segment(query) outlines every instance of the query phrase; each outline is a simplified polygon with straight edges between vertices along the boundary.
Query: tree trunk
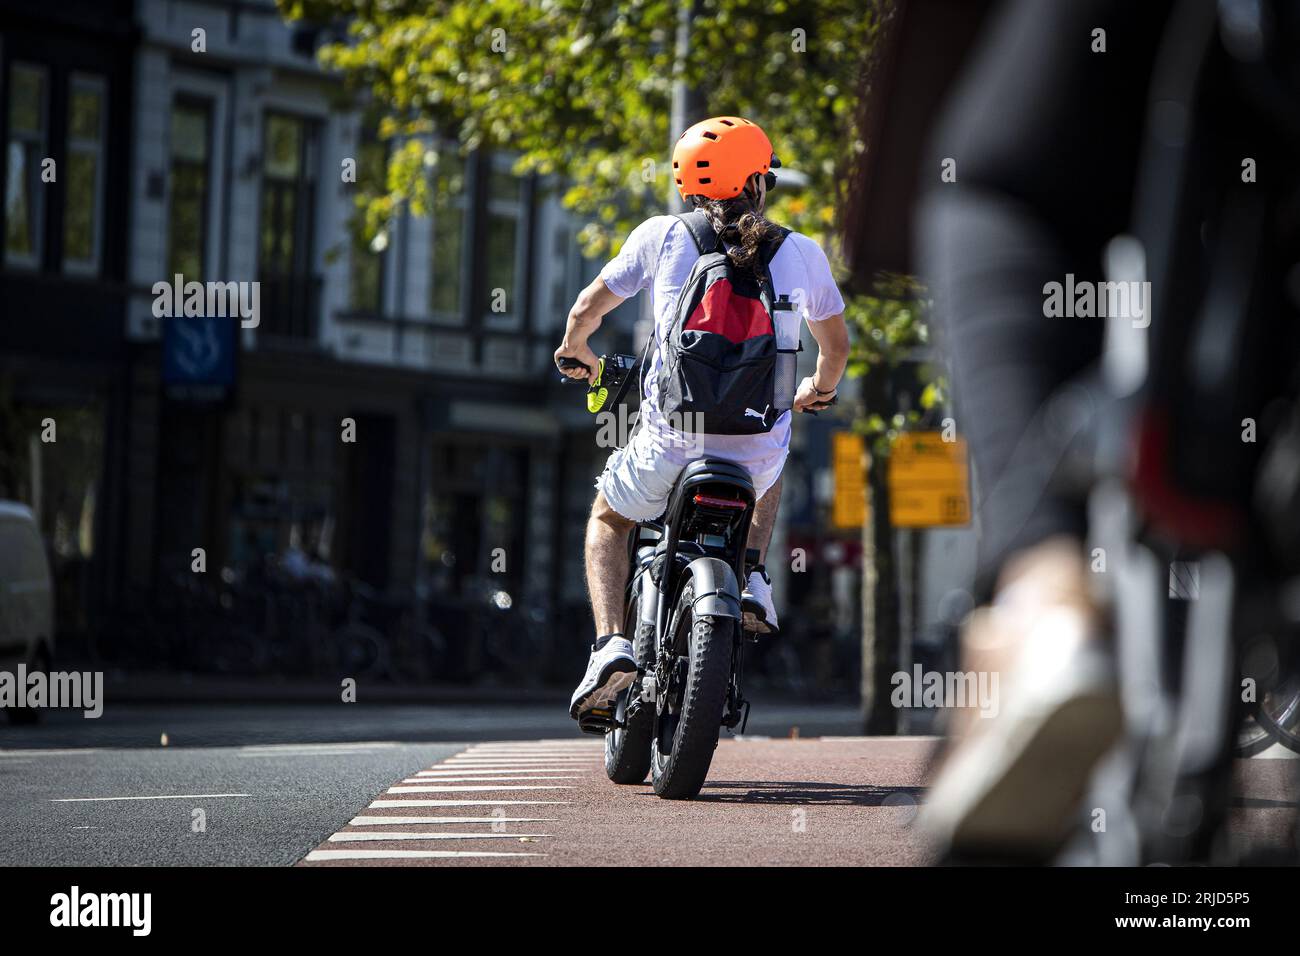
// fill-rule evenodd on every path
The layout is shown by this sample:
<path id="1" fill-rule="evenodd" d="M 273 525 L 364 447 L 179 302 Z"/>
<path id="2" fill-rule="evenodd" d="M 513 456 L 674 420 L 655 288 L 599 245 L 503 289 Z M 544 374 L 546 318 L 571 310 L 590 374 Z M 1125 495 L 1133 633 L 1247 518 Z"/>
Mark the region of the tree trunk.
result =
<path id="1" fill-rule="evenodd" d="M 895 533 L 891 523 L 887 476 L 887 458 L 873 454 L 872 439 L 868 437 L 864 455 L 866 510 L 862 541 L 862 632 L 860 690 L 863 730 L 865 734 L 897 734 L 897 714 L 890 701 L 892 688 L 891 679 L 899 667 L 898 579 L 895 558 Z M 888 375 L 884 370 L 876 370 L 865 378 L 863 384 L 863 415 L 874 409 L 883 412 L 892 407 Z"/>
<path id="2" fill-rule="evenodd" d="M 671 90 L 670 136 L 669 149 L 670 154 L 682 132 L 691 125 L 704 119 L 705 99 L 701 90 L 689 84 L 684 76 L 685 65 L 689 58 L 692 26 L 697 10 L 697 0 L 678 0 L 677 20 L 675 39 L 673 80 Z M 667 199 L 670 213 L 688 212 L 688 208 L 678 192 L 669 168 Z"/>
<path id="3" fill-rule="evenodd" d="M 889 520 L 889 501 L 886 474 L 886 460 L 868 463 L 866 480 L 868 503 L 867 518 L 863 528 L 862 645 L 861 689 L 863 732 L 867 734 L 893 734 L 897 732 L 897 713 L 890 701 L 892 688 L 891 679 L 899 667 L 897 570 L 895 566 L 895 532 Z"/>

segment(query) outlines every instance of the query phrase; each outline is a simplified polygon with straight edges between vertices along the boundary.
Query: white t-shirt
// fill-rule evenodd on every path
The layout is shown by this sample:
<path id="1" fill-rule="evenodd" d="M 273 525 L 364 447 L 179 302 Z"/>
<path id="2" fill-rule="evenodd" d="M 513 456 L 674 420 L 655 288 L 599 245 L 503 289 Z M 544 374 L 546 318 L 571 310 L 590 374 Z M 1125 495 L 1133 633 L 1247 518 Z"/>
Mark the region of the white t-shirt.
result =
<path id="1" fill-rule="evenodd" d="M 681 465 L 702 455 L 738 462 L 756 475 L 781 466 L 790 442 L 791 412 L 782 413 L 769 432 L 753 435 L 684 435 L 667 424 L 658 405 L 658 379 L 663 360 L 660 348 L 669 330 L 677 297 L 699 254 L 686 226 L 674 216 L 654 216 L 635 228 L 617 256 L 601 270 L 600 276 L 612 293 L 626 299 L 652 284 L 656 345 L 645 369 L 641 421 L 658 452 Z M 769 265 L 776 295 L 787 295 L 795 307 L 795 312 L 777 311 L 777 338 L 782 348 L 794 347 L 803 321 L 816 322 L 844 312 L 844 303 L 824 253 L 816 241 L 794 231 L 787 235 Z"/>

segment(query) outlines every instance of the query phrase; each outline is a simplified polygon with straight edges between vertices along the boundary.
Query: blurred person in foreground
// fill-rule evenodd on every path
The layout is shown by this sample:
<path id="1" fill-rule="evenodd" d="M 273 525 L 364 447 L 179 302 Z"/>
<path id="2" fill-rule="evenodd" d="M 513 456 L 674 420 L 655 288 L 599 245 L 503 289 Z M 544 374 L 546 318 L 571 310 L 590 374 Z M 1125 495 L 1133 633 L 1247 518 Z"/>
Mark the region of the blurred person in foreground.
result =
<path id="1" fill-rule="evenodd" d="M 1151 72 L 1173 5 L 1162 0 L 1138 4 L 1101 0 L 1048 3 L 1026 0 L 1009 4 L 995 18 L 937 128 L 931 152 L 956 160 L 956 182 L 932 185 L 921 202 L 919 238 L 923 272 L 936 288 L 961 423 L 971 449 L 981 492 L 976 608 L 962 635 L 962 670 L 998 673 L 1002 695 L 994 718 L 959 713 L 921 819 L 926 829 L 950 854 L 979 856 L 983 851 L 1046 861 L 1062 842 L 1095 765 L 1122 733 L 1122 712 L 1112 656 L 1090 585 L 1085 553 L 1086 503 L 1058 491 L 1051 483 L 1050 399 L 1059 387 L 1098 361 L 1104 322 L 1085 318 L 1048 318 L 1044 309 L 1044 286 L 1072 274 L 1077 282 L 1104 281 L 1102 258 L 1107 241 L 1129 230 Z M 1105 30 L 1105 52 L 1094 51 L 1097 29 Z"/>

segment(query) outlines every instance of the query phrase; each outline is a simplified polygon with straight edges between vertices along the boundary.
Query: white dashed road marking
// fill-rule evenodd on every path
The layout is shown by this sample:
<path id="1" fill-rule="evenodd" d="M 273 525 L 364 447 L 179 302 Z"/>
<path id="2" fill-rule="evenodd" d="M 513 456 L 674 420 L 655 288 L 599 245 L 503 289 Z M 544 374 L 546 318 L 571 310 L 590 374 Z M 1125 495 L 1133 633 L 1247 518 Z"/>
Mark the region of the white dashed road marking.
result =
<path id="1" fill-rule="evenodd" d="M 531 833 L 469 833 L 373 831 L 369 832 L 342 832 L 333 834 L 327 842 L 395 841 L 414 840 L 471 840 L 502 839 L 519 840 L 525 838 L 543 838 L 550 835 Z"/>
<path id="2" fill-rule="evenodd" d="M 502 786 L 400 786 L 388 788 L 388 793 L 417 793 L 421 792 L 432 793 L 476 792 L 540 790 L 563 790 L 574 789 L 569 786 L 556 785 L 538 786 L 506 785 Z"/>
<path id="3" fill-rule="evenodd" d="M 489 816 L 446 816 L 428 817 L 406 816 L 363 816 L 356 817 L 349 821 L 348 826 L 413 825 L 459 825 L 479 823 L 489 824 L 555 822 L 555 818 L 524 818 Z"/>
<path id="4" fill-rule="evenodd" d="M 198 799 L 232 798 L 247 797 L 252 795 L 245 793 L 214 793 L 210 794 L 149 795 L 134 796 L 89 797 L 73 798 L 60 798 L 51 800 L 50 802 L 99 802 L 149 800 Z"/>
<path id="5" fill-rule="evenodd" d="M 527 741 L 475 745 L 426 769 L 415 772 L 380 794 L 367 805 L 371 812 L 357 815 L 346 826 L 370 828 L 365 830 L 345 829 L 328 837 L 322 845 L 306 855 L 303 864 L 374 860 L 434 863 L 440 859 L 546 857 L 544 852 L 508 852 L 496 850 L 419 850 L 419 844 L 443 840 L 462 841 L 490 840 L 499 846 L 502 841 L 542 841 L 551 839 L 549 834 L 502 831 L 508 825 L 562 822 L 556 817 L 541 818 L 504 815 L 509 807 L 570 807 L 570 800 L 546 799 L 541 792 L 575 790 L 575 782 L 603 769 L 603 745 L 582 741 Z M 340 843 L 411 843 L 410 849 L 330 849 Z M 493 808 L 492 814 L 477 816 L 453 815 L 456 808 Z M 425 794 L 447 794 L 449 798 L 431 797 Z M 456 824 L 454 833 L 440 828 Z"/>
<path id="6" fill-rule="evenodd" d="M 563 801 L 541 800 L 536 801 L 524 800 L 435 800 L 400 798 L 386 800 L 378 799 L 369 804 L 370 808 L 397 807 L 499 806 L 506 805 L 518 806 L 545 805 L 566 805 L 571 801 Z"/>
<path id="7" fill-rule="evenodd" d="M 459 851 L 384 850 L 326 850 L 313 850 L 305 859 L 308 862 L 341 860 L 420 859 L 458 858 L 475 857 L 534 857 L 546 855 L 541 853 L 515 852 Z"/>

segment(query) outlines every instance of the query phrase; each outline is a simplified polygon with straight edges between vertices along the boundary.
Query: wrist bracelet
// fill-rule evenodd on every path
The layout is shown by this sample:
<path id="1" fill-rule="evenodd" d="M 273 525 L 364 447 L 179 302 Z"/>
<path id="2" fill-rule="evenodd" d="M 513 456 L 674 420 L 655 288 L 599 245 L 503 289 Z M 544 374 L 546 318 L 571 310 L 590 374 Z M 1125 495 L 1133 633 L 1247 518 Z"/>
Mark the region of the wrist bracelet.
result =
<path id="1" fill-rule="evenodd" d="M 814 391 L 819 395 L 828 395 L 833 394 L 837 391 L 836 387 L 826 391 L 819 390 L 814 383 L 813 385 Z"/>

